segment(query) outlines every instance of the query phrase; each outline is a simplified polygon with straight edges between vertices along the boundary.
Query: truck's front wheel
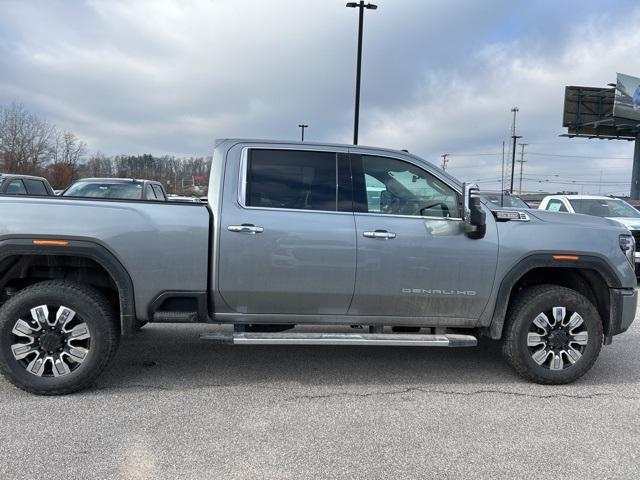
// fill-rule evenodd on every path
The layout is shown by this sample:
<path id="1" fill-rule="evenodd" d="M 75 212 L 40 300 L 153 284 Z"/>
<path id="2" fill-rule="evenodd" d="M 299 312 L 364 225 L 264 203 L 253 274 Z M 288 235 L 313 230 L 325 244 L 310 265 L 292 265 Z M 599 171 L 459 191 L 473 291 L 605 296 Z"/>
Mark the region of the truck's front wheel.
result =
<path id="1" fill-rule="evenodd" d="M 521 376 L 537 383 L 546 384 L 562 384 L 571 382 L 582 376 L 591 368 L 598 356 L 602 345 L 603 329 L 601 319 L 594 305 L 580 293 L 570 289 L 554 285 L 537 285 L 523 290 L 513 302 L 510 308 L 504 335 L 503 351 L 507 360 Z"/>
<path id="2" fill-rule="evenodd" d="M 93 382 L 113 358 L 117 349 L 119 334 L 113 311 L 105 296 L 94 289 L 74 282 L 53 280 L 42 282 L 24 289 L 8 300 L 0 309 L 0 371 L 16 386 L 32 393 L 45 395 L 66 394 L 85 388 Z"/>

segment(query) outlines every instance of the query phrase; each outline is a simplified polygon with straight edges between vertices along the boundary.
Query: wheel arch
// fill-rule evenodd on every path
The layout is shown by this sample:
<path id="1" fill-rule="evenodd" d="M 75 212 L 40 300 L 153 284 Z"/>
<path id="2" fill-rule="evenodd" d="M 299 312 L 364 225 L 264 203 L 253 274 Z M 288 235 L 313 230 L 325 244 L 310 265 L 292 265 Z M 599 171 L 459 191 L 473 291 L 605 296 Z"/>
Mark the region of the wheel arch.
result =
<path id="1" fill-rule="evenodd" d="M 74 240 L 64 241 L 59 244 L 42 245 L 35 243 L 42 238 L 15 238 L 0 241 L 0 263 L 12 257 L 27 257 L 36 256 L 74 258 L 87 259 L 94 262 L 104 270 L 115 286 L 117 291 L 120 314 L 120 328 L 122 335 L 133 334 L 136 315 L 135 311 L 134 288 L 132 280 L 126 269 L 113 253 L 104 246 L 96 242 L 81 240 Z M 4 273 L 0 272 L 0 281 Z"/>
<path id="2" fill-rule="evenodd" d="M 516 294 L 524 288 L 530 286 L 544 283 L 553 284 L 570 288 L 586 296 L 595 306 L 603 322 L 605 336 L 610 329 L 610 316 L 611 303 L 610 288 L 623 288 L 620 280 L 606 260 L 597 256 L 572 254 L 576 259 L 557 261 L 552 253 L 542 253 L 528 256 L 521 260 L 507 272 L 500 284 L 496 298 L 491 322 L 488 328 L 488 336 L 497 340 L 502 338 L 505 321 L 512 301 Z"/>

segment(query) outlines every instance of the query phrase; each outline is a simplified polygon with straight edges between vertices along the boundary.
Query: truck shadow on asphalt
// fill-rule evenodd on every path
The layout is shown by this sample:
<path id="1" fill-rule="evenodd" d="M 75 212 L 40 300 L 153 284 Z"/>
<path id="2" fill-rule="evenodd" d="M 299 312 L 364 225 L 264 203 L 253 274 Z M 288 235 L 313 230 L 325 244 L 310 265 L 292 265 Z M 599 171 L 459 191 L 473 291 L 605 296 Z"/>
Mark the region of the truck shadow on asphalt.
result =
<path id="1" fill-rule="evenodd" d="M 290 346 L 238 346 L 213 344 L 199 341 L 198 334 L 212 330 L 211 326 L 185 326 L 149 325 L 133 337 L 123 339 L 117 356 L 112 366 L 98 381 L 97 389 L 143 388 L 167 390 L 176 390 L 214 386 L 258 386 L 268 384 L 295 384 L 321 386 L 375 385 L 380 386 L 390 385 L 449 384 L 525 384 L 502 359 L 500 343 L 482 339 L 477 348 Z M 640 384 L 640 362 L 631 341 L 635 335 L 625 341 L 616 341 L 612 346 L 604 348 L 595 366 L 575 385 Z"/>

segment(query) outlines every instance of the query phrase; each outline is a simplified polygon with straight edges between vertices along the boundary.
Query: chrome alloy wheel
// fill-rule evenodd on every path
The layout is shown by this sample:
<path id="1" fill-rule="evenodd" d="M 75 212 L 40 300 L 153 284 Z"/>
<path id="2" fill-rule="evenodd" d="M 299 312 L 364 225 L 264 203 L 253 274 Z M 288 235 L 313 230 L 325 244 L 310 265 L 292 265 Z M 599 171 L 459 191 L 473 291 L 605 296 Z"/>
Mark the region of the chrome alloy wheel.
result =
<path id="1" fill-rule="evenodd" d="M 588 333 L 583 319 L 578 312 L 568 312 L 566 308 L 561 306 L 552 307 L 550 312 L 539 313 L 532 322 L 527 335 L 527 345 L 532 359 L 539 365 L 550 370 L 561 370 L 572 367 L 582 356 L 588 343 Z"/>
<path id="2" fill-rule="evenodd" d="M 31 320 L 18 319 L 11 330 L 16 342 L 10 346 L 15 359 L 31 374 L 41 377 L 57 377 L 67 375 L 77 369 L 86 358 L 90 348 L 91 336 L 88 326 L 77 316 L 76 312 L 65 306 L 59 306 L 55 315 L 49 309 L 48 305 L 40 305 L 30 310 Z"/>

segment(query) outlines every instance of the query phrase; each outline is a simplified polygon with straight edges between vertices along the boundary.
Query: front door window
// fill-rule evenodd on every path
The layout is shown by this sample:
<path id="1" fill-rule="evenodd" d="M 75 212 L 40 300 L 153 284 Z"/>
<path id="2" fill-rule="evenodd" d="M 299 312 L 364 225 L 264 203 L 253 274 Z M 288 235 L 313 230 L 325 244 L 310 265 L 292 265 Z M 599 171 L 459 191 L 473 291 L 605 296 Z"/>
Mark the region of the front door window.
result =
<path id="1" fill-rule="evenodd" d="M 410 163 L 391 158 L 363 155 L 362 160 L 366 191 L 368 212 L 395 215 L 431 217 L 460 217 L 458 195 L 453 189 L 431 174 Z"/>

